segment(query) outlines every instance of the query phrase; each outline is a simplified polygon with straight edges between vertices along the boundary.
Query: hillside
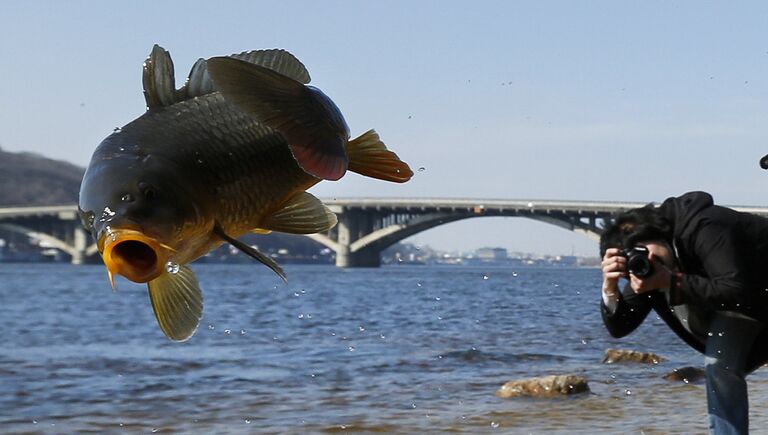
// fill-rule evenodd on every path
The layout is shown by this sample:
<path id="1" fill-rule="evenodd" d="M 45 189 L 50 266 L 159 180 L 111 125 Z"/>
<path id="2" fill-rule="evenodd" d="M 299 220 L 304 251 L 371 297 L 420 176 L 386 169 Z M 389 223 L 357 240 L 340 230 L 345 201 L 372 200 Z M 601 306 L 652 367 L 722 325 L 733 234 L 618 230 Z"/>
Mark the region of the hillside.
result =
<path id="1" fill-rule="evenodd" d="M 0 206 L 60 205 L 77 204 L 80 183 L 85 169 L 69 163 L 50 159 L 36 154 L 24 152 L 18 153 L 8 152 L 0 149 Z"/>

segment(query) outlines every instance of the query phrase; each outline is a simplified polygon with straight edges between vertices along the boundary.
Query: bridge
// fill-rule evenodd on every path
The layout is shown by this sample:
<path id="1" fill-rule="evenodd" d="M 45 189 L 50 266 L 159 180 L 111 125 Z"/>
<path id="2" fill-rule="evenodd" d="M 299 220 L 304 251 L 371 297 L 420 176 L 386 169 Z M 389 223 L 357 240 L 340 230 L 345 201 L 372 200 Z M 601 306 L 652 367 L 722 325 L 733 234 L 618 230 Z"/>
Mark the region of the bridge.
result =
<path id="1" fill-rule="evenodd" d="M 406 198 L 402 199 L 326 199 L 322 201 L 338 216 L 339 224 L 326 233 L 309 235 L 309 237 L 336 252 L 336 265 L 340 267 L 379 267 L 380 253 L 389 246 L 425 230 L 459 220 L 483 217 L 524 217 L 560 227 L 597 239 L 607 223 L 616 212 L 645 205 L 638 202 L 471 199 Z M 0 208 L 0 230 L 19 233 L 47 244 L 69 255 L 73 264 L 81 264 L 87 256 L 97 254 L 97 248 L 79 222 L 76 205 Z M 768 207 L 732 206 L 731 208 L 768 217 Z"/>

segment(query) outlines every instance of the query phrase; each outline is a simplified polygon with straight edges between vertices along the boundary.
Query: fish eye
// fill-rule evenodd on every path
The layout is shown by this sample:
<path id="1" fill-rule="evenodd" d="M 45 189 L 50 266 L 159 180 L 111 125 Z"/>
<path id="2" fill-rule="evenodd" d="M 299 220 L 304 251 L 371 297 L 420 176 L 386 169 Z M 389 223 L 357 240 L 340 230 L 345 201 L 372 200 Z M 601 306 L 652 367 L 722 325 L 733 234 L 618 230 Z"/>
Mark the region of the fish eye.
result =
<path id="1" fill-rule="evenodd" d="M 150 200 L 154 199 L 157 195 L 156 189 L 152 186 L 147 183 L 143 182 L 138 183 L 138 187 L 141 193 L 145 199 Z"/>

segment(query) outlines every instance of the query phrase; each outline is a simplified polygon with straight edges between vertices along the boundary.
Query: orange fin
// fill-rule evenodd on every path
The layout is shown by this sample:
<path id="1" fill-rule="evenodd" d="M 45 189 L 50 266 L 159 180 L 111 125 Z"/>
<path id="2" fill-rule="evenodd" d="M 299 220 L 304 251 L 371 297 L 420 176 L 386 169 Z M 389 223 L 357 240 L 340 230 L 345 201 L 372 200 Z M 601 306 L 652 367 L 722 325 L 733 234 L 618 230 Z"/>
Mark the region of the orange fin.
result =
<path id="1" fill-rule="evenodd" d="M 411 179 L 413 173 L 408 164 L 400 160 L 398 156 L 393 152 L 387 149 L 385 144 L 381 141 L 377 133 L 373 130 L 369 130 L 358 138 L 349 141 L 347 149 L 349 157 L 349 170 L 362 175 L 387 181 L 402 183 Z"/>
<path id="2" fill-rule="evenodd" d="M 342 177 L 347 170 L 348 160 L 346 153 L 349 130 L 339 109 L 326 95 L 319 90 L 265 67 L 230 57 L 215 57 L 207 60 L 207 67 L 216 87 L 228 101 L 266 125 L 278 131 L 285 137 L 298 164 L 308 173 L 320 179 L 336 180 Z"/>
<path id="3" fill-rule="evenodd" d="M 282 207 L 269 215 L 260 224 L 261 227 L 280 232 L 295 234 L 311 234 L 326 231 L 333 227 L 337 224 L 337 216 L 327 208 L 321 201 L 308 192 L 300 192 L 292 197 L 282 205 Z"/>

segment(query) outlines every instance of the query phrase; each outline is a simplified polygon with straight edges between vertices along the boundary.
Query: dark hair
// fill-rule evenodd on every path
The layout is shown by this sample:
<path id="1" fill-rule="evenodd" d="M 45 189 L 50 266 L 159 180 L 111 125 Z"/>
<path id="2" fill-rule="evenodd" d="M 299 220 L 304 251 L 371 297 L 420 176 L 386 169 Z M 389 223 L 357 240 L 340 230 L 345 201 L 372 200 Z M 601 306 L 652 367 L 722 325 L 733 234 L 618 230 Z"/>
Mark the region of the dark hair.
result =
<path id="1" fill-rule="evenodd" d="M 656 209 L 652 203 L 646 206 L 621 212 L 616 215 L 613 222 L 606 226 L 600 238 L 600 257 L 604 256 L 607 249 L 612 248 L 627 249 L 635 246 L 640 241 L 661 240 L 671 243 L 672 239 L 672 223 Z"/>

